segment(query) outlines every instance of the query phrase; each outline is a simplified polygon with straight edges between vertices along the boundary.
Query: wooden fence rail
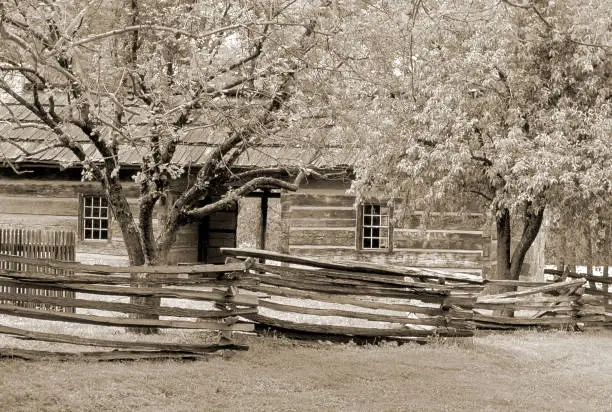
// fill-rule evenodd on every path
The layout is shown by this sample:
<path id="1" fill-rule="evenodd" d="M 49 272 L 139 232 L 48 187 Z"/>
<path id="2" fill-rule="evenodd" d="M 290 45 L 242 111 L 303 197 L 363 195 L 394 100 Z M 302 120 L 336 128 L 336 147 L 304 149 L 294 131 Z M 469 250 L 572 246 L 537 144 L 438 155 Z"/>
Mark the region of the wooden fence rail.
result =
<path id="1" fill-rule="evenodd" d="M 35 319 L 105 326 L 124 327 L 201 329 L 219 332 L 219 343 L 207 345 L 160 344 L 93 339 L 76 336 L 16 328 L 9 325 L 0 325 L 0 333 L 36 340 L 121 349 L 113 352 L 82 352 L 77 355 L 101 360 L 154 358 L 197 357 L 219 350 L 246 350 L 247 346 L 234 344 L 232 333 L 254 331 L 253 323 L 242 321 L 239 317 L 257 313 L 258 297 L 238 293 L 238 286 L 252 286 L 257 284 L 257 280 L 248 274 L 244 263 L 220 265 L 112 267 L 101 265 L 85 265 L 63 262 L 52 259 L 35 259 L 18 256 L 0 255 L 3 269 L 0 270 L 0 281 L 13 289 L 0 291 L 0 314 Z M 179 299 L 183 301 L 209 302 L 210 309 L 190 308 L 188 302 L 178 303 L 174 306 L 103 301 L 94 298 L 101 295 L 120 297 L 140 296 Z M 30 359 L 52 356 L 46 352 L 26 351 L 16 348 L 0 348 L 0 356 L 17 356 Z M 39 308 L 41 304 L 76 308 L 79 312 L 83 309 L 110 311 L 108 316 L 87 313 L 63 313 L 50 311 Z M 53 296 L 16 293 L 20 288 L 28 288 L 71 291 L 72 295 Z M 147 286 L 135 286 L 132 274 L 144 275 Z M 53 273 L 23 270 L 23 266 L 50 269 L 60 273 Z M 15 301 L 25 302 L 32 305 L 27 307 L 8 304 Z M 134 314 L 147 315 L 147 318 L 134 318 Z M 68 354 L 56 353 L 57 357 L 66 358 Z M 117 316 L 116 312 L 133 316 Z M 172 317 L 158 320 L 158 316 Z M 87 295 L 79 296 L 74 293 L 82 293 Z"/>

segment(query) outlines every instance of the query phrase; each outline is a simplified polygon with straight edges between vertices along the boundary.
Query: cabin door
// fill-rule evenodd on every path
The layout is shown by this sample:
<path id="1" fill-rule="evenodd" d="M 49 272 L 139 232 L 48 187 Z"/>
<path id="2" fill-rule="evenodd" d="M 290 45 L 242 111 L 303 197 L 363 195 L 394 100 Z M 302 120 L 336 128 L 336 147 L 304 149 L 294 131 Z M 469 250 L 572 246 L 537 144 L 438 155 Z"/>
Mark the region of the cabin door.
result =
<path id="1" fill-rule="evenodd" d="M 221 253 L 220 248 L 225 247 L 236 247 L 237 207 L 236 209 L 211 214 L 200 221 L 198 231 L 198 262 L 212 264 L 224 264 L 225 258 Z"/>

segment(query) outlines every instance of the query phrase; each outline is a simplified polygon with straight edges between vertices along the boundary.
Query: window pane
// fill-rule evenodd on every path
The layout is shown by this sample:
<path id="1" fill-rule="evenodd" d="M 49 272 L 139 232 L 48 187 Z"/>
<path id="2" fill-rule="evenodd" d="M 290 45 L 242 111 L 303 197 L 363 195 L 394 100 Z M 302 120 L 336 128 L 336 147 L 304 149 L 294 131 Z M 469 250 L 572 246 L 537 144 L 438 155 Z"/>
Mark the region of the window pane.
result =
<path id="1" fill-rule="evenodd" d="M 108 203 L 105 198 L 98 196 L 84 196 L 83 223 L 83 239 L 108 239 L 109 217 Z"/>
<path id="2" fill-rule="evenodd" d="M 378 216 L 374 216 L 372 219 L 372 225 L 375 226 L 380 226 L 380 217 Z"/>
<path id="3" fill-rule="evenodd" d="M 378 205 L 374 205 L 370 206 L 372 207 L 372 214 L 380 214 L 380 206 Z"/>
<path id="4" fill-rule="evenodd" d="M 363 241 L 363 247 L 366 248 L 371 248 L 371 239 L 367 238 L 364 238 Z"/>
<path id="5" fill-rule="evenodd" d="M 366 237 L 372 237 L 372 229 L 368 227 L 363 229 L 363 236 Z"/>
<path id="6" fill-rule="evenodd" d="M 364 225 L 367 226 L 371 226 L 372 222 L 372 218 L 369 216 L 364 216 Z"/>
<path id="7" fill-rule="evenodd" d="M 380 236 L 380 228 L 372 228 L 372 237 L 376 237 L 376 238 Z"/>
<path id="8" fill-rule="evenodd" d="M 379 239 L 372 239 L 372 248 L 379 248 L 380 246 L 380 244 Z"/>

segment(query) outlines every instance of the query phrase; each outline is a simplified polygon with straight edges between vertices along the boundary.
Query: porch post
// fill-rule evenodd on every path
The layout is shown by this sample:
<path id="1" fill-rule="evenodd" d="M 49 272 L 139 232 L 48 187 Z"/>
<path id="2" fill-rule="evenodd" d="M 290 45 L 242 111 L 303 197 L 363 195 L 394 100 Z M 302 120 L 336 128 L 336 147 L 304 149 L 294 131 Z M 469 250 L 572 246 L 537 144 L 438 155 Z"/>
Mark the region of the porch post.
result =
<path id="1" fill-rule="evenodd" d="M 260 206 L 260 220 L 259 231 L 257 241 L 257 249 L 266 249 L 266 235 L 267 231 L 268 209 L 268 200 L 269 190 L 264 190 L 261 197 Z"/>

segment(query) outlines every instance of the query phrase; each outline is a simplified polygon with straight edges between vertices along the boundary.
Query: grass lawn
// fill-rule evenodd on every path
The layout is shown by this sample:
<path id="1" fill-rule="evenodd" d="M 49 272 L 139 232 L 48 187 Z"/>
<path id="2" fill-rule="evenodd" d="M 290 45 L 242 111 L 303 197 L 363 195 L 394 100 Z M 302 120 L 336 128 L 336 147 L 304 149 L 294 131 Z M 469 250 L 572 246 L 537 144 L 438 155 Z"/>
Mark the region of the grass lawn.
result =
<path id="1" fill-rule="evenodd" d="M 207 361 L 143 361 L 120 363 L 58 362 L 31 362 L 9 359 L 0 360 L 0 411 L 77 410 L 81 411 L 118 410 L 182 411 L 199 410 L 332 410 L 379 411 L 412 410 L 435 411 L 453 410 L 612 411 L 612 332 L 573 333 L 557 332 L 518 332 L 510 334 L 484 334 L 468 339 L 439 341 L 422 346 L 416 344 L 371 346 L 359 346 L 348 344 L 306 343 L 271 337 L 244 337 L 252 347 L 248 352 L 240 352 L 228 361 L 217 357 Z"/>

